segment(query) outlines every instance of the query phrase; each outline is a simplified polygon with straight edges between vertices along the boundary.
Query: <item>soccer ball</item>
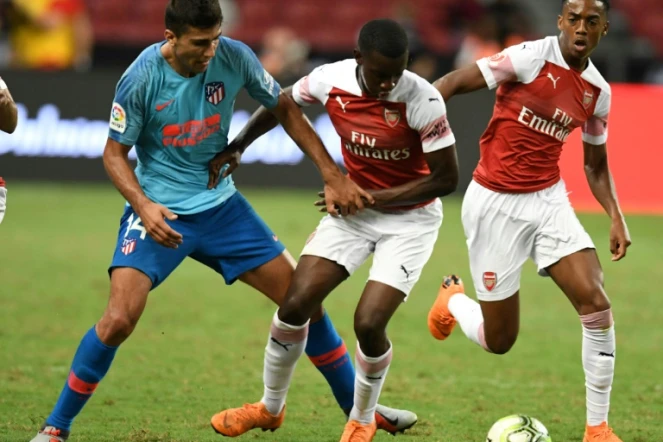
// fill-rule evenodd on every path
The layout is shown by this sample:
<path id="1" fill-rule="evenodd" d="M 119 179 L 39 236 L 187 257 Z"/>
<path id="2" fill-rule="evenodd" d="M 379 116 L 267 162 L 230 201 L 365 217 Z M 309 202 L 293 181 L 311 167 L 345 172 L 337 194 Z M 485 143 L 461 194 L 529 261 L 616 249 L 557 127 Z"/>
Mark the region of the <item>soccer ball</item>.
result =
<path id="1" fill-rule="evenodd" d="M 538 420 L 532 417 L 524 415 L 511 415 L 498 420 L 490 429 L 487 436 L 486 442 L 553 442 L 545 426 Z"/>

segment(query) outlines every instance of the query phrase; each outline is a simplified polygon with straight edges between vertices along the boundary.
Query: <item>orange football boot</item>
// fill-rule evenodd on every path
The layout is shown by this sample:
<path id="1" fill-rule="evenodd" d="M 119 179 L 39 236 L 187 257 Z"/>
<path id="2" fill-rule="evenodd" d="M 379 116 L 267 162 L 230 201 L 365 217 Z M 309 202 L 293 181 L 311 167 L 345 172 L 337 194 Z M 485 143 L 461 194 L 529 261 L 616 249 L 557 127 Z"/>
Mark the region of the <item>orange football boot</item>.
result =
<path id="1" fill-rule="evenodd" d="M 253 404 L 244 404 L 242 407 L 225 410 L 213 416 L 211 420 L 212 426 L 216 432 L 224 436 L 235 437 L 243 434 L 255 428 L 259 428 L 265 431 L 269 430 L 274 431 L 282 425 L 285 414 L 285 405 L 281 412 L 276 416 L 269 413 L 262 402 L 258 402 Z"/>
<path id="2" fill-rule="evenodd" d="M 346 424 L 344 431 L 341 438 L 340 442 L 368 442 L 372 441 L 377 431 L 377 425 L 375 421 L 369 424 L 363 424 L 355 420 L 349 420 Z"/>
<path id="3" fill-rule="evenodd" d="M 608 425 L 606 421 L 597 426 L 591 426 L 587 425 L 583 440 L 583 442 L 623 442 L 619 437 L 615 435 L 612 429 Z"/>
<path id="4" fill-rule="evenodd" d="M 428 327 L 431 334 L 435 339 L 444 340 L 449 337 L 456 324 L 456 320 L 448 308 L 449 301 L 453 295 L 460 293 L 464 293 L 464 286 L 461 279 L 455 275 L 446 276 L 439 290 L 437 298 L 429 312 L 428 319 Z"/>

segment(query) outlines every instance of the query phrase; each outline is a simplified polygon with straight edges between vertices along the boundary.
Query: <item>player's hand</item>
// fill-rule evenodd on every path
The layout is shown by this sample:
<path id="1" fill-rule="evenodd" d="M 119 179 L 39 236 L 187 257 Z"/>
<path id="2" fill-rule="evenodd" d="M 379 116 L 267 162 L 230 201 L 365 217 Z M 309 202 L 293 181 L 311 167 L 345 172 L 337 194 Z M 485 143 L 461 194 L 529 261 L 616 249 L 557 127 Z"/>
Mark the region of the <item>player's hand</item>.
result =
<path id="1" fill-rule="evenodd" d="M 230 143 L 225 150 L 215 155 L 208 165 L 209 173 L 208 189 L 214 189 L 218 184 L 220 179 L 224 179 L 230 175 L 240 164 L 242 154 L 240 149 Z M 229 165 L 228 166 L 221 175 L 220 171 L 225 165 Z"/>
<path id="2" fill-rule="evenodd" d="M 328 212 L 327 207 L 327 202 L 325 198 L 325 193 L 324 191 L 320 191 L 317 195 L 323 199 L 317 200 L 314 204 L 315 206 L 319 208 L 318 211 L 323 213 L 327 213 Z M 363 197 L 362 198 L 362 202 L 363 200 L 365 206 L 371 206 L 367 200 Z M 333 207 L 336 209 L 337 213 L 340 213 L 340 208 L 337 204 Z M 377 201 L 376 204 L 374 205 L 377 205 Z"/>
<path id="3" fill-rule="evenodd" d="M 631 238 L 625 220 L 621 217 L 613 219 L 610 232 L 610 251 L 612 254 L 612 261 L 618 261 L 626 256 L 627 249 L 631 244 Z"/>
<path id="4" fill-rule="evenodd" d="M 375 201 L 372 195 L 360 187 L 348 177 L 344 175 L 340 175 L 332 181 L 327 182 L 321 195 L 324 199 L 324 208 L 321 207 L 320 211 L 327 212 L 333 216 L 342 216 L 353 215 L 358 211 L 363 210 L 367 205 L 370 206 L 374 205 Z"/>
<path id="5" fill-rule="evenodd" d="M 177 215 L 173 213 L 164 206 L 152 202 L 148 202 L 135 212 L 140 216 L 143 226 L 147 232 L 155 241 L 164 246 L 170 248 L 177 248 L 182 243 L 183 239 L 182 235 L 173 229 L 166 223 L 165 219 L 172 220 L 177 219 Z"/>

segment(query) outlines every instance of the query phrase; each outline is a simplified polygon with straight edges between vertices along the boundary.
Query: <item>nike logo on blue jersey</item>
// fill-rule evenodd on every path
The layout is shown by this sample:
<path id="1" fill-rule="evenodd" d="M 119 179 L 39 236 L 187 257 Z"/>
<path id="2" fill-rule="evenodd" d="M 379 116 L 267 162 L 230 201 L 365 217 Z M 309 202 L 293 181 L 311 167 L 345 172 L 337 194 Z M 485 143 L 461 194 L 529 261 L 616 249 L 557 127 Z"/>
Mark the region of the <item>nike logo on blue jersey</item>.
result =
<path id="1" fill-rule="evenodd" d="M 157 104 L 155 108 L 156 111 L 158 112 L 164 109 L 176 100 L 174 99 L 173 99 L 161 104 Z"/>

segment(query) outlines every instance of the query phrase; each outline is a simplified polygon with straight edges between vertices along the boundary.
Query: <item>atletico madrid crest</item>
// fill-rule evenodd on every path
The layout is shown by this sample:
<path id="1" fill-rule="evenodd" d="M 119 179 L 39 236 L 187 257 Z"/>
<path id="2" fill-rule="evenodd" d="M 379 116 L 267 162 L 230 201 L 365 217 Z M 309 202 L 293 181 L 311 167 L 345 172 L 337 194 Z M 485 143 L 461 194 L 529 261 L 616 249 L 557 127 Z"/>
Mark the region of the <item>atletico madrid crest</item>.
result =
<path id="1" fill-rule="evenodd" d="M 122 245 L 121 250 L 123 254 L 128 255 L 132 253 L 135 250 L 136 246 L 136 239 L 124 239 Z"/>
<path id="2" fill-rule="evenodd" d="M 495 272 L 484 272 L 483 275 L 483 282 L 484 286 L 488 291 L 492 291 L 495 287 L 497 282 L 497 277 Z"/>
<path id="3" fill-rule="evenodd" d="M 386 122 L 389 126 L 393 128 L 397 126 L 400 120 L 400 111 L 398 110 L 392 110 L 385 108 L 384 111 L 384 117 Z"/>
<path id="4" fill-rule="evenodd" d="M 207 101 L 214 105 L 218 104 L 224 99 L 225 95 L 225 90 L 223 82 L 210 82 L 205 85 L 205 96 Z"/>

